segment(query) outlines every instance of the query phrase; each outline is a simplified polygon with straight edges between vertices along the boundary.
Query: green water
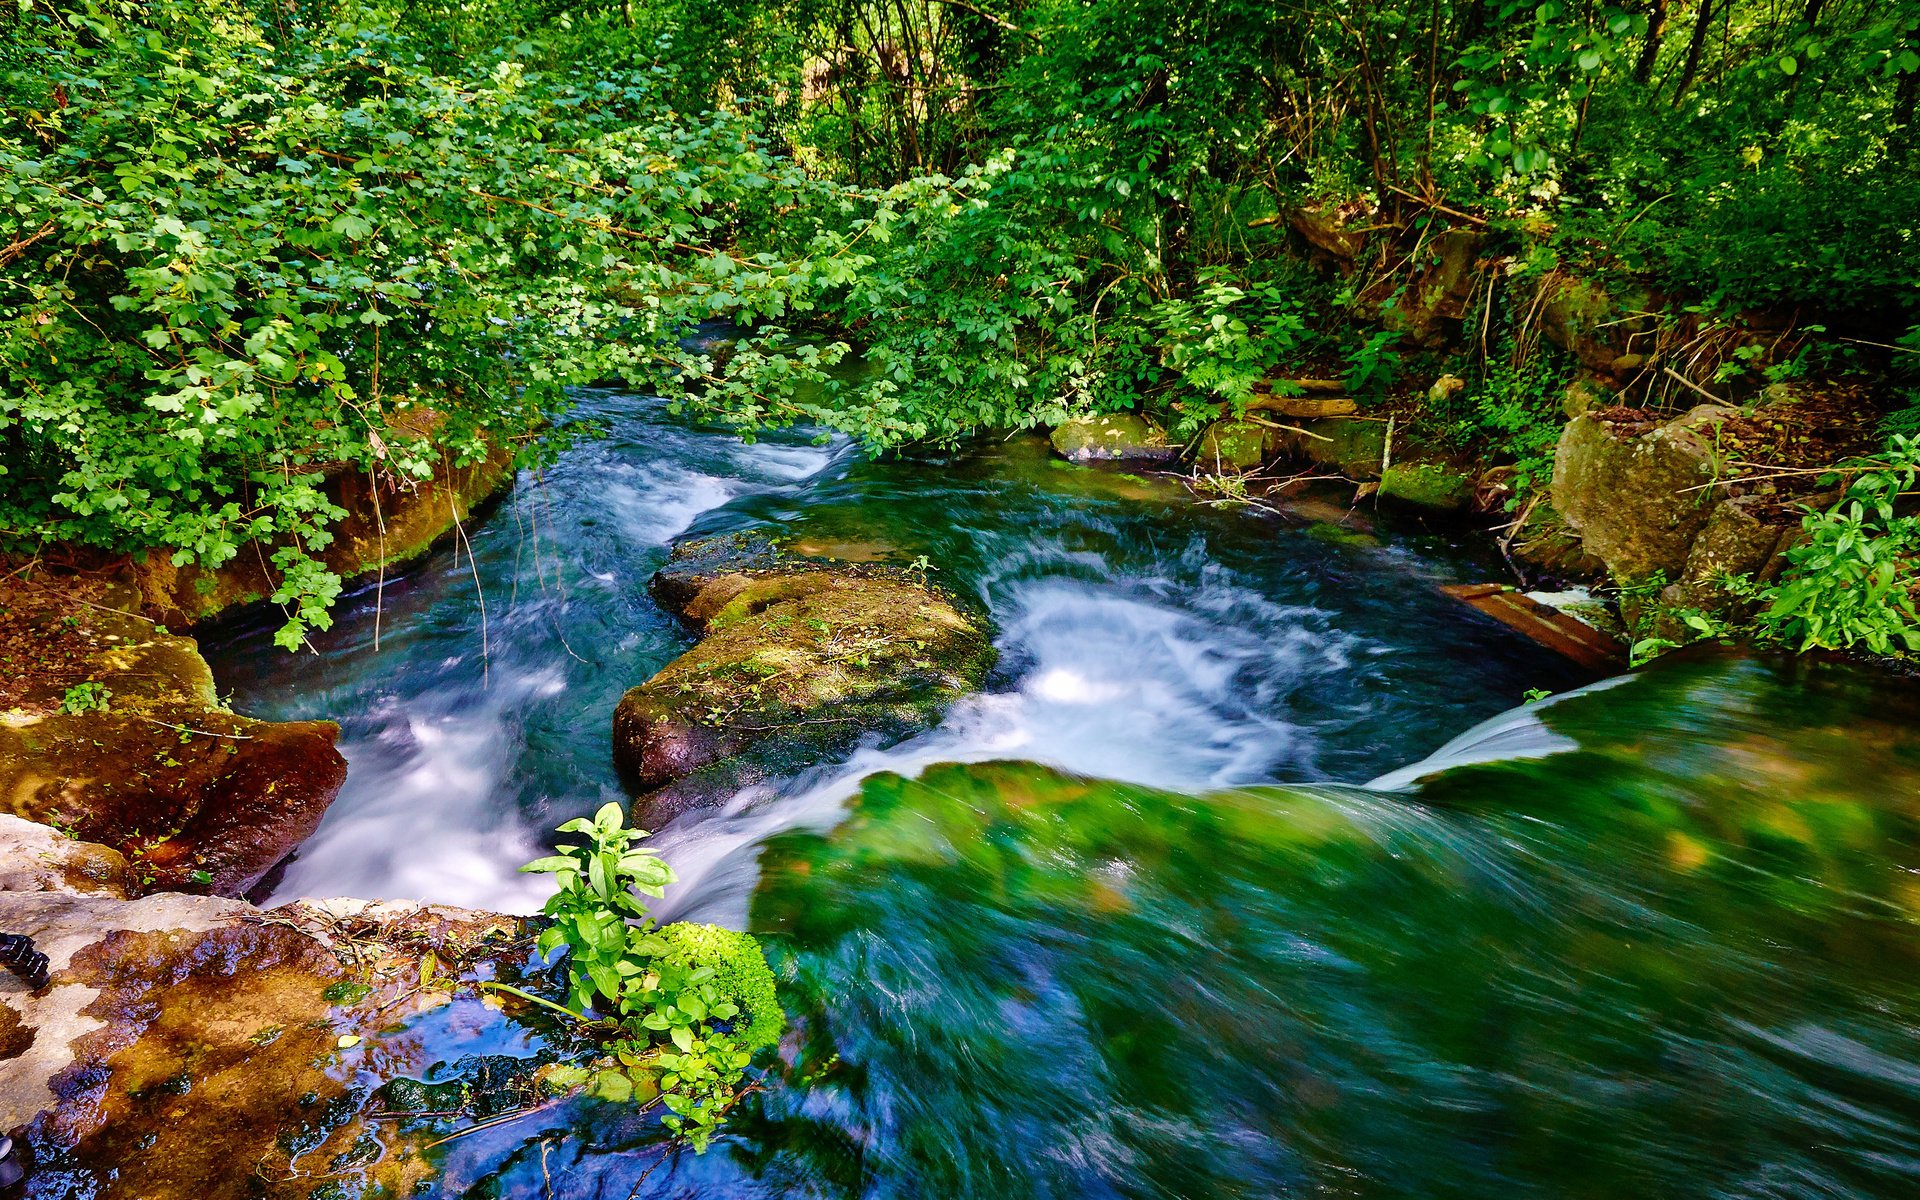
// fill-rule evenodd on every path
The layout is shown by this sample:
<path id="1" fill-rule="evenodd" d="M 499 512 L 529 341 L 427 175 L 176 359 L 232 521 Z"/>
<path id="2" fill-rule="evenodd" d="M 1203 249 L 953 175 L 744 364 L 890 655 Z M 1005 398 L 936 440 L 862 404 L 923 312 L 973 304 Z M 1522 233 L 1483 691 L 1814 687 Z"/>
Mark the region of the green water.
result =
<path id="1" fill-rule="evenodd" d="M 657 842 L 682 875 L 663 912 L 744 923 L 765 937 L 796 1020 L 753 1096 L 706 1156 L 670 1153 L 653 1118 L 582 1101 L 443 1146 L 438 1194 L 478 1197 L 1810 1197 L 1920 1196 L 1919 698 L 1909 683 L 1866 667 L 1694 653 L 1562 701 L 1513 709 L 1416 768 L 1367 784 L 1542 686 L 1582 683 L 1570 669 L 1431 591 L 1490 570 L 1455 534 L 1387 521 L 1364 543 L 1252 514 L 1197 508 L 1176 486 L 1075 473 L 1017 446 L 939 462 L 877 463 L 790 443 L 749 449 L 641 410 L 512 498 L 475 537 L 475 564 L 438 559 L 388 591 L 380 649 L 362 596 L 319 661 L 264 657 L 244 629 L 214 651 L 217 668 L 253 711 L 344 715 L 353 776 L 328 825 L 288 871 L 281 894 L 412 894 L 471 903 L 521 903 L 511 871 L 549 826 L 612 793 L 604 720 L 613 698 L 686 645 L 640 589 L 676 533 L 763 524 L 852 553 L 928 554 L 994 617 L 1006 664 L 993 689 L 926 735 L 675 823 Z M 477 656 L 473 573 L 492 586 L 491 655 Z M 451 1062 L 468 1034 L 433 1032 Z"/>

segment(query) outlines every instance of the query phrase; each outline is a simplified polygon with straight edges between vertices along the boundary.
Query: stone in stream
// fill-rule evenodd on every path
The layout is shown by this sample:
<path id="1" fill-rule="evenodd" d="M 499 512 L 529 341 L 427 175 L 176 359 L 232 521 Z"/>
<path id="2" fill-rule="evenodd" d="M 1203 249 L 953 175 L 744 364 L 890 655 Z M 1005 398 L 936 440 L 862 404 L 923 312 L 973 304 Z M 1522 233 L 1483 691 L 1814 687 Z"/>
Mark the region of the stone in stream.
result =
<path id="1" fill-rule="evenodd" d="M 449 1005 L 469 1031 L 509 1022 L 475 993 L 472 979 L 525 957 L 523 919 L 407 903 L 309 902 L 264 912 L 240 900 L 166 893 L 137 897 L 123 858 L 109 848 L 76 842 L 28 822 L 0 815 L 0 930 L 28 937 L 49 960 L 50 980 L 38 990 L 0 974 L 0 1128 L 31 1146 L 34 1184 L 48 1194 L 97 1196 L 104 1200 L 245 1200 L 264 1195 L 305 1199 L 346 1183 L 350 1194 L 410 1194 L 439 1173 L 421 1146 L 435 1131 L 372 1120 L 380 1082 L 428 1073 L 445 1050 L 414 1030 L 394 1032 L 397 1019 Z M 434 980 L 422 980 L 419 964 L 429 955 L 437 965 Z M 530 1083 L 518 1103 L 535 1099 Z"/>
<path id="2" fill-rule="evenodd" d="M 1050 440 L 1057 453 L 1072 462 L 1115 461 L 1166 462 L 1178 457 L 1179 449 L 1170 442 L 1164 429 L 1143 417 L 1128 413 L 1113 413 L 1077 418 L 1053 429 Z"/>
<path id="3" fill-rule="evenodd" d="M 735 534 L 682 544 L 651 583 L 654 596 L 702 636 L 693 648 L 621 699 L 613 717 L 613 756 L 626 782 L 638 794 L 636 822 L 656 828 L 676 814 L 723 800 L 745 784 L 843 756 L 868 737 L 894 740 L 932 725 L 953 700 L 981 686 L 996 657 L 983 621 L 909 569 L 813 560 L 779 548 L 762 534 Z"/>
<path id="4" fill-rule="evenodd" d="M 125 857 L 137 888 L 206 890 L 229 895 L 242 894 L 312 833 L 345 779 L 346 763 L 335 747 L 338 727 L 331 722 L 260 722 L 236 715 L 219 702 L 207 664 L 191 639 L 174 635 L 131 611 L 140 601 L 130 591 L 67 578 L 36 586 L 11 580 L 0 595 L 0 648 L 11 674 L 0 682 L 0 810 L 61 829 L 89 842 L 105 843 Z"/>

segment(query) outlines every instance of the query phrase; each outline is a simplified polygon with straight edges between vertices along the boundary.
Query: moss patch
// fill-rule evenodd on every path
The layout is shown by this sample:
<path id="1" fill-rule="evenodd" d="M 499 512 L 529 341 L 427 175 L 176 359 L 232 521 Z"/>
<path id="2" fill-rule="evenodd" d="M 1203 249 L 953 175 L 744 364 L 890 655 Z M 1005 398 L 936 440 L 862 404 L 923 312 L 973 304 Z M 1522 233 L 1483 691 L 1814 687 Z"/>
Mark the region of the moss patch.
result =
<path id="1" fill-rule="evenodd" d="M 1055 428 L 1050 440 L 1056 452 L 1073 462 L 1112 460 L 1167 461 L 1177 456 L 1177 450 L 1169 441 L 1165 430 L 1142 417 L 1127 413 L 1115 413 L 1075 419 Z"/>
<path id="2" fill-rule="evenodd" d="M 55 578 L 0 589 L 0 603 L 14 629 L 50 628 L 55 636 L 26 663 L 8 663 L 8 708 L 0 714 L 0 810 L 112 847 L 125 857 L 136 886 L 240 893 L 312 833 L 345 778 L 345 762 L 334 747 L 338 729 L 332 722 L 265 723 L 237 716 L 218 703 L 210 671 L 191 639 L 170 634 L 130 610 L 137 602 L 127 589 Z M 23 638 L 8 643 L 18 656 Z"/>
<path id="3" fill-rule="evenodd" d="M 1464 508 L 1471 500 L 1473 492 L 1472 480 L 1462 473 L 1436 463 L 1409 463 L 1391 465 L 1381 478 L 1378 494 L 1382 497 L 1429 508 L 1453 510 Z"/>
<path id="4" fill-rule="evenodd" d="M 760 536 L 736 535 L 687 544 L 654 580 L 653 593 L 705 635 L 696 646 L 621 700 L 614 717 L 614 758 L 635 791 L 649 792 L 645 820 L 653 824 L 751 779 L 794 770 L 843 753 L 869 734 L 897 738 L 932 723 L 953 699 L 979 686 L 996 657 L 981 621 L 915 573 L 891 567 L 822 562 L 787 553 Z"/>

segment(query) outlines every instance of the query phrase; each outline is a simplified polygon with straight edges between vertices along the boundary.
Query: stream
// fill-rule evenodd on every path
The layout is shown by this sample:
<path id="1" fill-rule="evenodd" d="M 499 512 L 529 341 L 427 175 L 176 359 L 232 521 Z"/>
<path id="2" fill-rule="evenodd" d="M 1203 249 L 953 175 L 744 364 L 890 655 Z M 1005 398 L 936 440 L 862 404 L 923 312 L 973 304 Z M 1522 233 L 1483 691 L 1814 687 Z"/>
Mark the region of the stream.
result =
<path id="1" fill-rule="evenodd" d="M 1906 1196 L 1920 1194 L 1920 740 L 1912 688 L 1866 668 L 1695 652 L 1604 684 L 1437 592 L 1438 585 L 1500 577 L 1483 538 L 1458 529 L 1311 501 L 1296 519 L 1198 503 L 1178 481 L 1066 466 L 1026 436 L 943 457 L 871 460 L 845 444 L 782 434 L 752 444 L 680 423 L 657 400 L 594 390 L 578 398 L 608 435 L 582 440 L 426 562 L 347 598 L 309 656 L 274 651 L 268 624 L 224 629 L 204 649 L 238 710 L 266 719 L 338 718 L 351 774 L 319 831 L 267 885 L 271 901 L 340 895 L 403 897 L 517 912 L 537 909 L 546 881 L 517 873 L 559 823 L 622 796 L 608 754 L 613 704 L 691 644 L 645 588 L 675 537 L 768 526 L 812 554 L 929 562 L 933 578 L 991 613 L 1002 658 L 994 683 L 928 732 L 677 819 L 653 841 L 681 877 L 654 911 L 761 933 L 794 1021 L 759 1094 L 706 1155 L 660 1155 L 657 1124 L 587 1101 L 445 1146 L 440 1194 L 477 1197 Z M 1569 694 L 1522 707 L 1530 688 Z"/>

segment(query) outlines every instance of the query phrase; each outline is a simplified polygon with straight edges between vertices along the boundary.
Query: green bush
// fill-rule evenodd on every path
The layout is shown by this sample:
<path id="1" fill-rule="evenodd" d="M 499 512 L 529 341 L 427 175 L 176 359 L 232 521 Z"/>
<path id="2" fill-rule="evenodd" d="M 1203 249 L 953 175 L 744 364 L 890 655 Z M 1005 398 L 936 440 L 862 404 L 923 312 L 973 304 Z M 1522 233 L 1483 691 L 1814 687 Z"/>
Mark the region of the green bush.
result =
<path id="1" fill-rule="evenodd" d="M 1900 496 L 1912 490 L 1920 473 L 1920 439 L 1895 434 L 1880 459 L 1851 465 L 1842 498 L 1826 511 L 1808 511 L 1802 523 L 1807 538 L 1787 551 L 1788 565 L 1779 582 L 1766 592 L 1767 606 L 1759 618 L 1763 628 L 1803 649 L 1846 649 L 1862 647 L 1878 654 L 1920 651 L 1920 613 L 1916 612 L 1913 589 L 1920 580 L 1913 557 L 1920 551 L 1920 518 L 1897 509 Z M 1838 474 L 1822 482 L 1840 482 Z"/>
<path id="2" fill-rule="evenodd" d="M 662 1122 L 702 1151 L 740 1094 L 739 1083 L 754 1053 L 777 1041 L 785 1021 L 764 956 L 752 936 L 705 925 L 677 923 L 656 930 L 637 893 L 658 897 L 675 876 L 656 854 L 635 845 L 647 832 L 626 827 L 621 804 L 608 802 L 593 817 L 568 821 L 558 831 L 584 836 L 584 842 L 556 847 L 557 853 L 524 865 L 523 871 L 554 874 L 557 889 L 542 910 L 554 921 L 536 943 L 544 955 L 566 948 L 570 1009 L 508 985 L 491 986 L 561 1012 L 602 1034 L 601 1055 L 592 1065 L 551 1070 L 546 1077 L 558 1088 L 580 1088 L 610 1101 L 659 1099 L 670 1111 Z M 608 1014 L 605 1023 L 588 1023 L 588 1009 Z"/>
<path id="3" fill-rule="evenodd" d="M 656 934 L 665 947 L 654 956 L 660 961 L 689 970 L 705 967 L 714 970 L 713 983 L 720 995 L 737 1006 L 743 1015 L 734 1035 L 751 1054 L 776 1043 L 787 1021 L 776 994 L 775 982 L 758 940 L 748 934 L 713 925 L 678 922 L 660 928 Z"/>

